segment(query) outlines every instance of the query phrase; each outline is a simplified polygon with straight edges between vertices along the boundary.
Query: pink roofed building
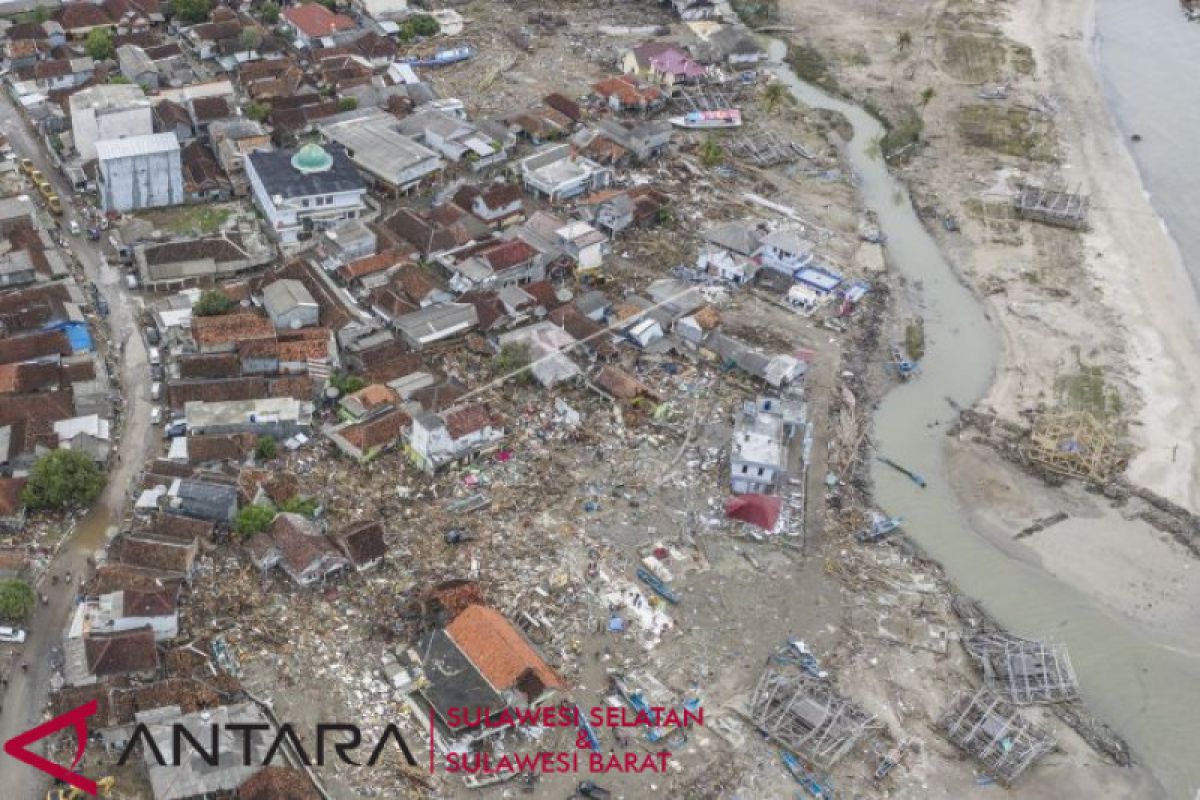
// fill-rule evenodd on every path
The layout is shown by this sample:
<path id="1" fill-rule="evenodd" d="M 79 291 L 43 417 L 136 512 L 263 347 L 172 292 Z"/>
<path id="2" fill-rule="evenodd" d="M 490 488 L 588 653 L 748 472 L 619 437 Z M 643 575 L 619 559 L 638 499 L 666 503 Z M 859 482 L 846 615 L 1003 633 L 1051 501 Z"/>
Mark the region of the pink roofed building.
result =
<path id="1" fill-rule="evenodd" d="M 695 83 L 707 74 L 706 68 L 696 61 L 679 46 L 666 42 L 651 41 L 626 51 L 622 57 L 622 69 L 624 73 L 643 77 L 668 87 L 683 83 Z"/>

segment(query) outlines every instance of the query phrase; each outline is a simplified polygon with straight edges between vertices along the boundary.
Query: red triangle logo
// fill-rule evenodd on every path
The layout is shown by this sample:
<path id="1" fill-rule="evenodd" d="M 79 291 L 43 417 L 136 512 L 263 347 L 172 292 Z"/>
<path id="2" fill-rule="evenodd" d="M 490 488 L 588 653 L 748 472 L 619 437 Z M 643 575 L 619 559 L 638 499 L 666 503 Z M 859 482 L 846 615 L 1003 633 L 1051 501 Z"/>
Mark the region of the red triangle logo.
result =
<path id="1" fill-rule="evenodd" d="M 7 741 L 3 746 L 4 752 L 16 759 L 74 787 L 91 796 L 97 795 L 97 785 L 94 781 L 72 772 L 85 753 L 88 733 L 87 718 L 98 712 L 98 700 L 93 700 L 54 718 Z M 27 749 L 30 744 L 41 740 L 69 726 L 73 727 L 76 735 L 76 753 L 70 769 L 62 767 Z"/>

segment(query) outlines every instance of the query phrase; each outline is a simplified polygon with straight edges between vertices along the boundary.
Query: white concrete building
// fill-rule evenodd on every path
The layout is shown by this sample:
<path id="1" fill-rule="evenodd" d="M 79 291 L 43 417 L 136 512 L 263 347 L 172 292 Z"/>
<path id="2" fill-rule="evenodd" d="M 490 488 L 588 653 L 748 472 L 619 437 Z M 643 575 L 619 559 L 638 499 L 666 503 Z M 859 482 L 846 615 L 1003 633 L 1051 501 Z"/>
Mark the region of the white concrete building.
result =
<path id="1" fill-rule="evenodd" d="M 126 84 L 104 84 L 85 88 L 71 95 L 69 101 L 73 140 L 75 147 L 84 162 L 97 158 L 96 144 L 100 141 L 153 134 L 152 104 L 139 86 Z"/>
<path id="2" fill-rule="evenodd" d="M 100 202 L 105 211 L 126 212 L 139 209 L 178 205 L 184 203 L 184 189 L 180 145 L 174 133 L 163 133 L 100 141 L 96 145 L 98 165 Z"/>
<path id="3" fill-rule="evenodd" d="M 786 440 L 783 418 L 780 414 L 761 409 L 753 403 L 746 403 L 736 421 L 732 438 L 730 463 L 732 491 L 736 493 L 773 493 L 785 476 L 787 468 Z"/>
<path id="4" fill-rule="evenodd" d="M 279 150 L 251 152 L 245 159 L 245 168 L 255 202 L 267 218 L 270 228 L 281 243 L 292 244 L 311 237 L 315 232 L 334 227 L 346 220 L 359 218 L 367 208 L 365 197 L 368 187 L 343 149 L 336 147 L 326 149 L 314 144 L 309 144 L 296 151 Z"/>
<path id="5" fill-rule="evenodd" d="M 153 630 L 155 641 L 167 641 L 175 638 L 178 634 L 177 596 L 168 590 L 164 589 L 156 592 L 141 592 L 129 590 L 121 590 L 92 597 L 77 605 L 68 634 L 68 638 L 81 638 L 92 633 L 113 633 L 137 629 L 148 626 Z"/>
<path id="6" fill-rule="evenodd" d="M 414 417 L 409 438 L 409 451 L 415 464 L 430 473 L 456 461 L 466 461 L 485 451 L 497 448 L 505 435 L 503 426 L 487 407 L 481 404 L 473 404 L 438 413 L 425 412 Z"/>

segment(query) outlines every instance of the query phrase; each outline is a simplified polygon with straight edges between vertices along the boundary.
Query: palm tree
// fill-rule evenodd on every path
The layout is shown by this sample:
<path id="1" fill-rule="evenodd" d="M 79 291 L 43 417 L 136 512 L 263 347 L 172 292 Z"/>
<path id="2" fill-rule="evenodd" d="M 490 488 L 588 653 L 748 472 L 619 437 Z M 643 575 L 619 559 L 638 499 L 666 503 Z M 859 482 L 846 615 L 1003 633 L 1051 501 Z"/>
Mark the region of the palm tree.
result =
<path id="1" fill-rule="evenodd" d="M 766 108 L 768 113 L 772 113 L 780 106 L 789 100 L 790 96 L 786 87 L 780 82 L 776 81 L 766 85 L 763 92 L 763 96 Z"/>
<path id="2" fill-rule="evenodd" d="M 931 87 L 927 87 L 920 92 L 920 106 L 923 111 L 936 95 L 935 90 Z"/>

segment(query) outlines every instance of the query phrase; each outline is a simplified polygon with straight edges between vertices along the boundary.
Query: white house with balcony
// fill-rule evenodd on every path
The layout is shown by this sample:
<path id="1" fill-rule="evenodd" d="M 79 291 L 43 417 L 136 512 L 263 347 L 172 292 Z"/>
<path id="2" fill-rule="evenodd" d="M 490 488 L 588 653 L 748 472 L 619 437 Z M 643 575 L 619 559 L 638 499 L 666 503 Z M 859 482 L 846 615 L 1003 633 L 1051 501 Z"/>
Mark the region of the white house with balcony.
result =
<path id="1" fill-rule="evenodd" d="M 314 144 L 308 144 L 298 150 L 259 151 L 248 154 L 245 160 L 246 175 L 256 204 L 266 217 L 275 237 L 283 244 L 293 244 L 309 238 L 316 232 L 335 227 L 347 220 L 359 218 L 367 209 L 365 198 L 367 186 L 351 160 L 340 146 L 332 145 L 327 149 Z"/>

